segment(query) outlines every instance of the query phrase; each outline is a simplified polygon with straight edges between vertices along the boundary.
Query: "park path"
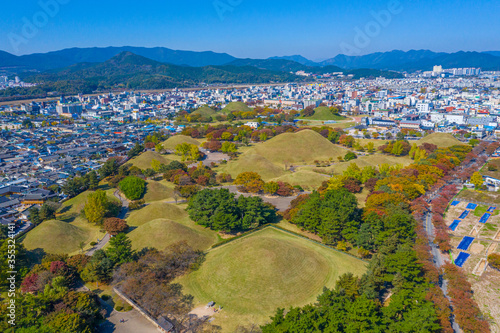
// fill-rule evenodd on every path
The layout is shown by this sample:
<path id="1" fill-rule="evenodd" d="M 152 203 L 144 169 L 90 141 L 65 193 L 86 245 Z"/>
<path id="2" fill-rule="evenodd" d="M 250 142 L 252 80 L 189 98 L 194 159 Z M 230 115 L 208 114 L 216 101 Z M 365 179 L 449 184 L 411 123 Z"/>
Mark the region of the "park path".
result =
<path id="1" fill-rule="evenodd" d="M 122 205 L 121 209 L 117 217 L 121 219 L 125 219 L 128 209 L 129 203 L 127 199 L 122 197 L 117 189 L 114 193 L 114 196 L 120 200 Z M 87 256 L 92 256 L 96 251 L 101 249 L 108 243 L 110 239 L 110 235 L 106 233 L 106 234 L 98 243 L 98 244 L 88 251 L 86 253 Z"/>

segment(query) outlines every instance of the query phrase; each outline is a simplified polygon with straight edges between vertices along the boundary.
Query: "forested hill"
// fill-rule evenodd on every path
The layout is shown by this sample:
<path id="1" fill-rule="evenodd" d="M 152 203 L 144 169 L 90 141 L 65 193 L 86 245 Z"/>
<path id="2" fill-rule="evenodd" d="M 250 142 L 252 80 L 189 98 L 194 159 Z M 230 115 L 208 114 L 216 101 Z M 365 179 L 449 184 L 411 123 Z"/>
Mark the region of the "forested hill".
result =
<path id="1" fill-rule="evenodd" d="M 104 91 L 114 89 L 165 89 L 177 87 L 189 87 L 196 86 L 202 83 L 211 84 L 277 83 L 284 82 L 306 82 L 312 79 L 295 75 L 288 72 L 273 71 L 250 66 L 235 66 L 231 65 L 219 66 L 191 67 L 161 63 L 129 52 L 124 52 L 102 63 L 79 63 L 62 69 L 49 71 L 37 74 L 27 74 L 22 77 L 24 81 L 40 84 L 36 87 L 25 89 L 7 89 L 0 93 L 4 96 L 24 95 L 29 96 L 42 96 L 50 92 L 54 92 L 66 94 L 75 93 L 91 93 L 95 91 Z"/>

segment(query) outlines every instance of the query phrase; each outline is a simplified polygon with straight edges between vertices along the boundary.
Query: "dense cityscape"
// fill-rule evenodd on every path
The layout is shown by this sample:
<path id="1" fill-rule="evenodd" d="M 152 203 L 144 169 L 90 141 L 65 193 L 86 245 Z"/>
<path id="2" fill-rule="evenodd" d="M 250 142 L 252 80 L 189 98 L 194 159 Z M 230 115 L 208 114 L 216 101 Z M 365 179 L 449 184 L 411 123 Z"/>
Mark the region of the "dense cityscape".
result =
<path id="1" fill-rule="evenodd" d="M 479 0 L 473 3 L 370 1 L 301 3 L 297 1 L 215 1 L 120 3 L 43 0 L 32 3 L 5 2 L 0 23 L 0 262 L 0 333 L 316 333 L 329 332 L 500 333 L 500 66 L 498 4 Z"/>

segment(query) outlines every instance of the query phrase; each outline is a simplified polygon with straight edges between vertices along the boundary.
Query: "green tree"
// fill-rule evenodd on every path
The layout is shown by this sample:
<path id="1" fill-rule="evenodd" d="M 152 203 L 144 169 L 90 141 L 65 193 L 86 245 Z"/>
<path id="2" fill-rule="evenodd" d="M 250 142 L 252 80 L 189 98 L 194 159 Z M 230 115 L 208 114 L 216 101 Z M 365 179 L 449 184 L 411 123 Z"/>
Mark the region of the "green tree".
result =
<path id="1" fill-rule="evenodd" d="M 225 153 L 235 153 L 237 152 L 237 148 L 235 144 L 231 142 L 225 142 L 223 143 L 222 144 L 221 151 Z"/>
<path id="2" fill-rule="evenodd" d="M 107 212 L 109 206 L 109 202 L 105 191 L 100 190 L 93 192 L 88 195 L 86 205 L 85 203 L 84 210 L 85 216 L 89 222 L 94 223 L 100 223 Z"/>
<path id="3" fill-rule="evenodd" d="M 472 176 L 470 182 L 475 185 L 476 189 L 478 189 L 483 185 L 484 181 L 482 176 L 479 172 L 475 172 Z"/>
<path id="4" fill-rule="evenodd" d="M 130 240 L 125 233 L 119 233 L 119 234 L 111 238 L 109 242 L 109 247 L 106 252 L 108 257 L 115 265 L 119 265 L 127 262 L 131 262 L 134 257 L 134 252 L 132 249 L 132 244 Z"/>
<path id="5" fill-rule="evenodd" d="M 159 172 L 162 164 L 161 162 L 155 159 L 152 159 L 151 164 L 152 169 L 156 172 Z"/>
<path id="6" fill-rule="evenodd" d="M 270 181 L 272 182 L 265 183 L 263 186 L 264 192 L 268 194 L 274 195 L 279 189 L 279 184 L 276 182 Z"/>
<path id="7" fill-rule="evenodd" d="M 109 176 L 115 175 L 118 171 L 119 167 L 118 162 L 114 159 L 110 159 L 104 163 L 99 170 L 99 175 L 100 173 L 101 178 L 105 178 Z"/>
<path id="8" fill-rule="evenodd" d="M 141 198 L 145 190 L 145 182 L 143 179 L 133 176 L 128 176 L 119 183 L 119 188 L 125 195 L 129 200 L 137 200 Z"/>

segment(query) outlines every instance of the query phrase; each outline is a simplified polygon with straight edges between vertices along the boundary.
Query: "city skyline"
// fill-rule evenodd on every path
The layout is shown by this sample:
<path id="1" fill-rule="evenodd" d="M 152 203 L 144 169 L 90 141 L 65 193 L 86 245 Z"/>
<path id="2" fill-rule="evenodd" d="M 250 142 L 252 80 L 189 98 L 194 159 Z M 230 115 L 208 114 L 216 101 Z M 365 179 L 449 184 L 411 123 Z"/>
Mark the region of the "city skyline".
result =
<path id="1" fill-rule="evenodd" d="M 251 3 L 243 0 L 192 1 L 188 3 L 171 3 L 155 1 L 139 5 L 123 1 L 121 6 L 88 1 L 84 4 L 65 0 L 30 1 L 22 7 L 13 3 L 4 4 L 5 14 L 0 26 L 0 49 L 17 55 L 48 52 L 73 47 L 100 47 L 128 45 L 150 47 L 165 47 L 176 50 L 209 51 L 225 53 L 241 58 L 266 58 L 274 56 L 300 55 L 315 61 L 330 58 L 339 54 L 358 55 L 395 50 L 427 49 L 437 52 L 478 51 L 495 51 L 500 43 L 500 36 L 494 33 L 500 28 L 500 24 L 494 17 L 500 6 L 492 1 L 480 1 L 473 4 L 455 4 L 450 1 L 433 4 L 429 1 L 387 1 L 374 3 L 361 0 L 344 3 L 330 3 L 322 0 L 314 3 L 276 1 L 270 4 L 259 0 Z"/>

